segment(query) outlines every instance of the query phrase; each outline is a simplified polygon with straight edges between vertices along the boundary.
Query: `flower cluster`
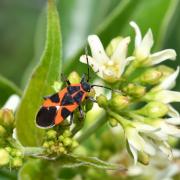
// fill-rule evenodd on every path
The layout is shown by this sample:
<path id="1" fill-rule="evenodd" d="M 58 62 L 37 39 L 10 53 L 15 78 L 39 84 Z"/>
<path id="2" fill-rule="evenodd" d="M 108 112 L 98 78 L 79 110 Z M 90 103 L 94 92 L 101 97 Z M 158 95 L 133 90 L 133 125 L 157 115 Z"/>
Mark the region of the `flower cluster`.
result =
<path id="1" fill-rule="evenodd" d="M 9 166 L 10 168 L 14 168 L 22 166 L 23 160 L 23 155 L 22 151 L 18 148 L 18 145 L 15 140 L 12 136 L 15 125 L 14 116 L 12 110 L 4 108 L 2 109 L 0 109 L 0 166 Z"/>
<path id="2" fill-rule="evenodd" d="M 60 136 L 60 134 L 58 135 L 57 131 L 53 130 L 48 130 L 47 132 L 46 130 L 45 140 L 43 144 L 43 146 L 45 149 L 46 153 L 47 153 L 51 155 L 55 154 L 56 155 L 66 154 L 70 152 L 75 148 L 78 146 L 78 142 L 71 137 L 72 135 L 71 131 L 67 130 L 65 130 Z"/>
<path id="3" fill-rule="evenodd" d="M 102 80 L 114 89 L 118 89 L 119 92 L 115 91 L 112 91 L 111 98 L 107 99 L 104 95 L 101 95 L 96 98 L 99 106 L 105 109 L 108 115 L 110 124 L 113 126 L 120 124 L 123 128 L 127 144 L 127 148 L 134 158 L 135 163 L 138 161 L 148 165 L 150 156 L 154 156 L 157 152 L 161 151 L 171 159 L 172 157 L 171 148 L 168 141 L 169 136 L 180 137 L 180 129 L 176 126 L 180 124 L 180 115 L 171 104 L 173 102 L 180 102 L 180 92 L 169 90 L 174 87 L 179 71 L 179 66 L 175 71 L 170 67 L 158 64 L 166 60 L 175 60 L 176 56 L 176 52 L 172 49 L 163 50 L 155 53 L 151 53 L 151 49 L 153 45 L 153 37 L 151 29 L 149 29 L 143 38 L 139 28 L 135 22 L 129 22 L 135 32 L 135 47 L 132 55 L 128 57 L 128 46 L 130 42 L 130 37 L 117 37 L 111 41 L 105 50 L 98 36 L 96 35 L 89 35 L 88 40 L 92 56 L 88 56 L 89 63 L 92 68 Z M 80 61 L 87 64 L 86 55 L 82 55 Z"/>

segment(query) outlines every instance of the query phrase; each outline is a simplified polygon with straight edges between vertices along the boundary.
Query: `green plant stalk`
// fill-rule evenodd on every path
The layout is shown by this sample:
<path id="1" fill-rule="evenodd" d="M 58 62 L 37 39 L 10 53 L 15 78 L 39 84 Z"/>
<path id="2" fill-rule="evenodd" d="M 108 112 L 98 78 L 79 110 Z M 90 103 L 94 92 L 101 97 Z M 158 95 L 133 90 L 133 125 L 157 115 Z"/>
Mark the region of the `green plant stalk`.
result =
<path id="1" fill-rule="evenodd" d="M 118 114 L 108 109 L 107 112 L 110 116 L 114 118 L 120 123 L 124 130 L 127 126 L 131 126 L 131 122 L 128 120 L 124 118 Z"/>
<path id="2" fill-rule="evenodd" d="M 97 120 L 89 127 L 81 134 L 83 135 L 80 135 L 77 139 L 78 142 L 81 143 L 94 133 L 94 132 L 107 122 L 108 119 L 104 116 L 107 114 L 103 113 L 102 114 L 98 119 L 99 120 Z"/>

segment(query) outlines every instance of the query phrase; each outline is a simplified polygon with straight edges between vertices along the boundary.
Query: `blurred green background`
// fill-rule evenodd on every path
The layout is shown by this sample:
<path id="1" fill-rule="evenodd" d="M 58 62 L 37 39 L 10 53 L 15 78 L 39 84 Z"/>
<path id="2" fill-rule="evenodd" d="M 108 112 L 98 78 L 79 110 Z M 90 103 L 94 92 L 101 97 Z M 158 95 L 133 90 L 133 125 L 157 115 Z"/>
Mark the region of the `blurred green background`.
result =
<path id="1" fill-rule="evenodd" d="M 63 40 L 63 59 L 66 66 L 69 66 L 70 61 L 67 61 L 75 55 L 84 44 L 88 34 L 99 33 L 105 45 L 107 44 L 109 40 L 115 36 L 133 34 L 132 30 L 128 24 L 130 20 L 135 20 L 140 26 L 144 33 L 148 27 L 151 27 L 154 33 L 156 45 L 154 46 L 159 50 L 165 48 L 174 48 L 179 55 L 180 49 L 180 23 L 179 25 L 180 14 L 179 10 L 180 2 L 175 0 L 150 0 L 152 1 L 140 0 L 135 1 L 131 0 L 80 0 L 59 0 L 57 2 L 60 15 Z M 29 1 L 25 0 L 1 0 L 0 3 L 0 73 L 20 86 L 27 81 L 29 66 L 33 67 L 35 63 L 39 60 L 39 56 L 43 48 L 43 44 L 45 35 L 45 13 L 41 13 L 43 12 L 46 0 L 33 0 Z M 170 64 L 176 66 L 179 62 L 179 57 L 177 57 L 177 61 Z"/>

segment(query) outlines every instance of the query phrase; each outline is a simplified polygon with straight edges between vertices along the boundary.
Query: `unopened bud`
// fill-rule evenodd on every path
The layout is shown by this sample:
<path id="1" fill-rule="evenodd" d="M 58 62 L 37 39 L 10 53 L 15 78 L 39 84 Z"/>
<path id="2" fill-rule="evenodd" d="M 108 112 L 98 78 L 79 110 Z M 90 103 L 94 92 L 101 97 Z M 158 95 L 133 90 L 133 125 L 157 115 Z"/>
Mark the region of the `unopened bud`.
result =
<path id="1" fill-rule="evenodd" d="M 0 126 L 0 137 L 4 137 L 6 135 L 6 131 L 4 127 L 1 125 Z"/>
<path id="2" fill-rule="evenodd" d="M 114 96 L 113 96 L 109 103 L 109 107 L 114 110 L 118 112 L 119 112 L 123 109 L 127 107 L 129 104 L 129 98 L 125 96 L 120 95 L 116 95 Z"/>
<path id="3" fill-rule="evenodd" d="M 102 95 L 100 95 L 97 97 L 96 98 L 97 102 L 100 107 L 106 108 L 108 104 L 108 100 L 107 100 L 106 96 L 105 96 L 101 94 Z"/>
<path id="4" fill-rule="evenodd" d="M 112 127 L 116 127 L 118 125 L 118 121 L 117 120 L 113 118 L 109 118 L 109 125 Z"/>
<path id="5" fill-rule="evenodd" d="M 143 86 L 131 83 L 129 84 L 124 89 L 123 87 L 123 91 L 127 93 L 127 94 L 136 98 L 144 96 L 145 92 L 146 92 L 146 88 Z"/>
<path id="6" fill-rule="evenodd" d="M 72 143 L 71 147 L 74 149 L 74 148 L 78 147 L 79 143 L 75 140 L 73 140 Z"/>
<path id="7" fill-rule="evenodd" d="M 149 159 L 150 161 L 149 155 L 143 152 L 138 152 L 138 161 L 143 164 L 146 165 L 150 164 L 149 163 Z"/>
<path id="8" fill-rule="evenodd" d="M 61 88 L 62 86 L 62 82 L 56 81 L 55 81 L 53 85 L 52 84 L 52 88 L 56 91 L 54 92 L 58 92 Z"/>
<path id="9" fill-rule="evenodd" d="M 165 65 L 160 65 L 156 67 L 156 70 L 162 73 L 162 75 L 161 79 L 164 79 L 165 78 L 174 72 L 175 71 L 171 68 Z"/>
<path id="10" fill-rule="evenodd" d="M 0 151 L 0 166 L 2 166 L 8 164 L 10 159 L 9 154 L 6 150 L 1 148 Z"/>
<path id="11" fill-rule="evenodd" d="M 64 137 L 65 136 L 61 135 L 58 137 L 59 141 L 63 141 L 64 139 Z"/>
<path id="12" fill-rule="evenodd" d="M 151 68 L 147 70 L 139 77 L 141 83 L 146 84 L 154 85 L 155 84 L 159 83 L 160 80 L 162 76 L 162 72 L 159 71 L 153 68 Z"/>
<path id="13" fill-rule="evenodd" d="M 48 142 L 44 142 L 43 145 L 44 148 L 48 148 L 49 147 L 49 143 Z"/>
<path id="14" fill-rule="evenodd" d="M 68 77 L 68 80 L 72 83 L 79 83 L 80 82 L 80 78 L 79 74 L 75 71 L 73 71 L 73 73 L 72 71 Z"/>
<path id="15" fill-rule="evenodd" d="M 153 118 L 159 118 L 165 116 L 168 112 L 168 106 L 166 104 L 159 102 L 151 102 L 149 103 L 142 108 L 136 111 L 136 113 L 146 116 Z"/>
<path id="16" fill-rule="evenodd" d="M 15 157 L 14 159 L 13 157 L 12 164 L 13 167 L 18 167 L 22 166 L 23 163 L 21 158 L 17 157 Z"/>
<path id="17" fill-rule="evenodd" d="M 112 55 L 116 49 L 119 43 L 122 39 L 123 38 L 119 36 L 117 37 L 112 39 L 108 45 L 106 49 L 106 52 L 109 57 L 112 56 Z"/>
<path id="18" fill-rule="evenodd" d="M 65 152 L 65 148 L 64 147 L 60 147 L 59 150 L 60 153 L 64 153 Z"/>
<path id="19" fill-rule="evenodd" d="M 8 127 L 12 128 L 14 125 L 14 115 L 12 110 L 8 109 L 1 109 L 0 112 L 0 123 L 5 127 L 10 128 Z"/>
<path id="20" fill-rule="evenodd" d="M 71 138 L 65 137 L 63 141 L 64 146 L 69 146 L 73 143 L 72 142 Z"/>
<path id="21" fill-rule="evenodd" d="M 70 130 L 65 130 L 63 134 L 64 137 L 70 137 L 72 134 Z"/>
<path id="22" fill-rule="evenodd" d="M 47 139 L 55 139 L 57 134 L 58 133 L 54 130 L 48 130 L 46 134 L 47 135 Z"/>

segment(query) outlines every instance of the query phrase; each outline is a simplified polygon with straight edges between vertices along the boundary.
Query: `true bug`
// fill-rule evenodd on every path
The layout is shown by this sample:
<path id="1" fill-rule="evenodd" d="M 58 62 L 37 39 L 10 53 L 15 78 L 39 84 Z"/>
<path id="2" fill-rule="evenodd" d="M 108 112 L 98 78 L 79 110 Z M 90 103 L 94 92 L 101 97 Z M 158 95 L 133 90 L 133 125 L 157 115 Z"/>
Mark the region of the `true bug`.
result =
<path id="1" fill-rule="evenodd" d="M 71 84 L 69 80 L 62 75 L 62 79 L 67 83 L 67 87 L 56 93 L 52 95 L 45 97 L 44 96 L 44 101 L 40 109 L 37 114 L 36 119 L 36 123 L 38 127 L 43 128 L 49 128 L 59 124 L 70 115 L 71 117 L 71 122 L 73 119 L 73 112 L 78 108 L 80 112 L 80 115 L 83 116 L 83 112 L 81 107 L 81 103 L 86 99 L 88 99 L 88 98 L 94 102 L 96 102 L 93 98 L 88 96 L 88 93 L 94 86 L 101 87 L 112 90 L 111 88 L 102 86 L 100 85 L 91 85 L 89 82 L 89 66 L 87 53 L 86 52 L 86 56 L 88 68 L 87 79 L 85 74 L 83 74 L 82 78 L 79 84 Z"/>

